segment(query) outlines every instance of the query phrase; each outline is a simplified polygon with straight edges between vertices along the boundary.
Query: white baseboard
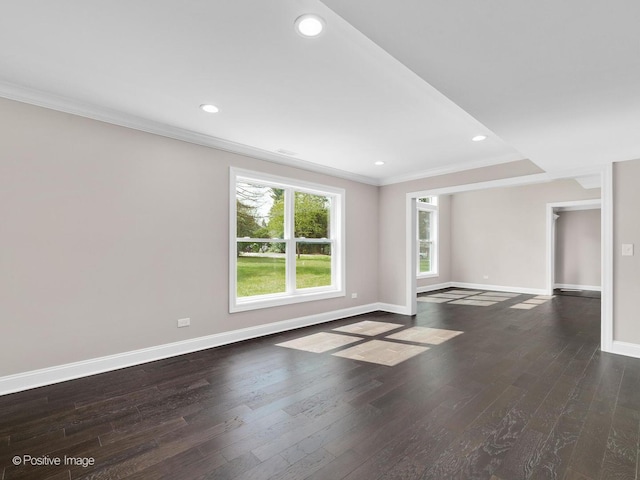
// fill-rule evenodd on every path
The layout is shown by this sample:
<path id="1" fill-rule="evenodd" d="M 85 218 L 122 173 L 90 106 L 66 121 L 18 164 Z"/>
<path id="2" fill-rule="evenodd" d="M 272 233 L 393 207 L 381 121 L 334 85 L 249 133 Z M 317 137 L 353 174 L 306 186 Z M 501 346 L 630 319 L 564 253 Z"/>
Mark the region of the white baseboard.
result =
<path id="1" fill-rule="evenodd" d="M 377 303 L 378 308 L 376 310 L 405 315 L 411 315 L 410 309 L 406 306 L 402 305 L 391 304 L 385 303 Z"/>
<path id="2" fill-rule="evenodd" d="M 612 341 L 612 347 L 609 353 L 611 353 L 633 357 L 640 358 L 640 344 L 637 344 L 619 341 Z"/>
<path id="3" fill-rule="evenodd" d="M 554 288 L 560 288 L 577 290 L 592 291 L 600 291 L 603 289 L 599 286 L 587 285 L 565 284 L 554 284 Z"/>
<path id="4" fill-rule="evenodd" d="M 495 285 L 481 284 L 458 282 L 451 282 L 453 287 L 460 288 L 464 288 L 487 291 L 496 291 L 516 293 L 538 295 L 546 295 L 548 290 L 544 289 L 539 289 L 520 287 L 503 286 Z"/>
<path id="5" fill-rule="evenodd" d="M 387 304 L 373 303 L 355 307 L 338 310 L 231 331 L 112 355 L 6 376 L 0 378 L 0 395 L 7 394 L 128 367 L 153 361 L 268 335 L 327 322 L 353 316 L 381 310 L 398 313 L 406 307 Z"/>
<path id="6" fill-rule="evenodd" d="M 420 286 L 417 287 L 417 293 L 423 293 L 431 291 L 439 290 L 451 287 L 453 286 L 453 282 L 447 282 L 443 283 L 435 284 L 430 285 Z"/>

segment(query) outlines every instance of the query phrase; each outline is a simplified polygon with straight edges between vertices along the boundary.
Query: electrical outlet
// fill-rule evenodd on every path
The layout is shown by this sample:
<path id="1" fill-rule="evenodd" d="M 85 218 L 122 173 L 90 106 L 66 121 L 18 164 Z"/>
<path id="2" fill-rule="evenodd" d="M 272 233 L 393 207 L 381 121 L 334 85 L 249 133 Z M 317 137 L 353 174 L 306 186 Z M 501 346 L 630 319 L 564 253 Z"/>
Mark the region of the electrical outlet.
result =
<path id="1" fill-rule="evenodd" d="M 634 254 L 634 244 L 622 244 L 622 256 L 633 256 Z"/>
<path id="2" fill-rule="evenodd" d="M 177 323 L 177 327 L 179 328 L 186 327 L 190 326 L 190 318 L 181 318 L 183 319 L 178 319 Z"/>
<path id="3" fill-rule="evenodd" d="M 485 275 L 484 274 L 483 279 L 488 280 L 489 279 L 489 275 Z"/>
<path id="4" fill-rule="evenodd" d="M 356 293 L 352 293 L 351 296 L 352 299 L 356 299 L 358 296 L 358 294 Z"/>

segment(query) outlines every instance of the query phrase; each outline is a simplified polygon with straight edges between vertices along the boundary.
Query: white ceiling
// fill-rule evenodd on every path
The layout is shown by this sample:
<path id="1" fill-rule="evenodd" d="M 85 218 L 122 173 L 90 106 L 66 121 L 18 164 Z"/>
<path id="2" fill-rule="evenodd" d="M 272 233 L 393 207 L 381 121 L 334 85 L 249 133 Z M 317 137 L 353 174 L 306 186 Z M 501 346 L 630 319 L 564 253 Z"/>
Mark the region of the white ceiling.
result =
<path id="1" fill-rule="evenodd" d="M 584 4 L 575 0 L 534 2 L 450 0 L 446 2 L 362 0 L 215 0 L 99 0 L 5 0 L 0 21 L 0 95 L 217 147 L 378 184 L 528 157 L 548 172 L 640 157 L 640 33 L 640 3 L 617 0 Z M 327 22 L 327 32 L 317 39 L 305 39 L 294 33 L 293 21 L 303 13 L 319 13 Z M 197 109 L 201 103 L 215 103 L 221 111 L 209 115 Z M 490 135 L 485 142 L 470 142 L 477 133 Z M 295 152 L 294 156 L 278 154 L 279 149 Z M 381 168 L 372 165 L 377 159 L 387 162 Z"/>
<path id="2" fill-rule="evenodd" d="M 640 157 L 640 3 L 636 0 L 547 0 L 525 1 L 503 0 L 449 0 L 441 2 L 418 0 L 391 2 L 384 0 L 324 0 L 326 4 L 384 49 L 546 171 L 578 168 Z"/>

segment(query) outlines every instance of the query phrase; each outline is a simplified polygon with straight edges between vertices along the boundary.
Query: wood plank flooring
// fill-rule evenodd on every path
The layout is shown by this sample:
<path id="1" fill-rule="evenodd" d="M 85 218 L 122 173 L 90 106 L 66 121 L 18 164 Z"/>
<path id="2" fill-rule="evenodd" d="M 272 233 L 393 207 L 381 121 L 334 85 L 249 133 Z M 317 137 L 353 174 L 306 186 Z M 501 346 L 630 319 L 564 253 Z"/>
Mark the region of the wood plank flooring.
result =
<path id="1" fill-rule="evenodd" d="M 588 480 L 637 478 L 640 418 L 640 360 L 599 352 L 600 299 L 559 296 L 529 311 L 508 308 L 532 296 L 523 295 L 488 307 L 420 302 L 416 318 L 380 313 L 365 315 L 10 395 L 0 398 L 0 479 L 204 479 L 271 480 L 475 479 L 507 480 L 542 479 Z M 364 320 L 455 330 L 465 332 L 392 368 L 333 356 L 332 352 L 314 353 L 279 347 L 274 344 Z M 94 465 L 13 465 L 13 457 L 41 458 L 91 457 Z"/>

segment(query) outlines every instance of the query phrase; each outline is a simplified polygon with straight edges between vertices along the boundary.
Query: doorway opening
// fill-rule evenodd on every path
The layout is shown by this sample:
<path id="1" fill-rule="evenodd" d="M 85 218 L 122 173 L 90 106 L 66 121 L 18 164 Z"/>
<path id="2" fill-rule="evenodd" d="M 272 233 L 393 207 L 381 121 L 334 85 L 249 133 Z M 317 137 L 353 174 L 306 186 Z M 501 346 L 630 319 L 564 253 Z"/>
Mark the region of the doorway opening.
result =
<path id="1" fill-rule="evenodd" d="M 556 294 L 600 298 L 603 262 L 602 237 L 601 200 L 585 200 L 551 203 L 547 203 L 547 295 Z"/>
<path id="2" fill-rule="evenodd" d="M 417 276 L 416 259 L 418 251 L 416 227 L 417 223 L 416 202 L 418 198 L 459 193 L 504 187 L 524 186 L 564 179 L 576 179 L 576 174 L 554 176 L 544 173 L 478 183 L 441 188 L 427 189 L 406 194 L 406 259 L 405 263 L 406 283 L 405 305 L 400 313 L 417 315 Z M 613 201 L 612 165 L 607 165 L 593 172 L 600 176 L 601 196 L 597 201 L 601 210 L 601 294 L 602 298 L 601 309 L 601 351 L 612 352 L 613 344 L 613 213 L 612 209 Z M 544 292 L 551 295 L 553 291 L 554 281 L 552 272 L 553 254 L 551 243 L 553 228 L 553 206 L 547 206 L 547 283 Z"/>

